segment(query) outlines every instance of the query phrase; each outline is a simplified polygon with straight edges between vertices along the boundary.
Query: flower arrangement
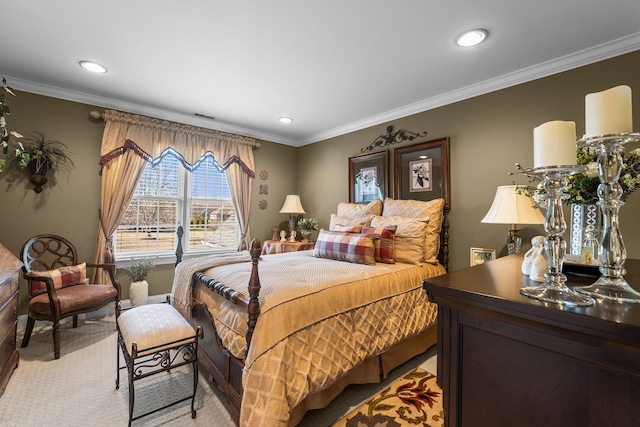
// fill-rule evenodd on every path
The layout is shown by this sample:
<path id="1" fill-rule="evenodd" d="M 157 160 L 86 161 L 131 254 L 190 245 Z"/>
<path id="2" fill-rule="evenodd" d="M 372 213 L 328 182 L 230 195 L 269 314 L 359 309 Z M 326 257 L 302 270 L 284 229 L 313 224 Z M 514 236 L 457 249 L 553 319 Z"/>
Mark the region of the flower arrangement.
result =
<path id="1" fill-rule="evenodd" d="M 119 268 L 132 282 L 142 281 L 146 279 L 150 271 L 154 269 L 155 265 L 151 258 L 144 258 L 137 260 L 133 260 L 129 265 L 125 267 Z"/>
<path id="2" fill-rule="evenodd" d="M 297 224 L 300 228 L 301 230 L 306 231 L 314 231 L 318 229 L 318 223 L 316 219 L 314 218 L 304 218 L 299 220 Z"/>
<path id="3" fill-rule="evenodd" d="M 589 166 L 587 171 L 567 178 L 568 183 L 565 192 L 570 196 L 562 201 L 566 204 L 594 204 L 599 200 L 597 192 L 600 181 L 598 170 L 598 154 L 596 149 L 584 147 L 577 147 L 577 164 Z M 625 201 L 640 185 L 640 147 L 627 152 L 622 152 L 622 166 L 619 181 L 622 190 L 621 201 Z M 539 186 L 528 185 L 526 186 L 518 186 L 517 192 L 532 197 L 538 204 L 543 191 Z M 528 174 L 517 162 L 515 167 L 523 174 L 527 176 L 530 183 L 540 180 L 540 176 Z"/>
<path id="4" fill-rule="evenodd" d="M 25 152 L 24 147 L 21 142 L 17 142 L 11 137 L 18 138 L 22 138 L 22 135 L 14 131 L 8 131 L 6 118 L 10 113 L 10 109 L 8 99 L 8 95 L 16 96 L 12 89 L 8 86 L 5 78 L 3 76 L 2 81 L 2 91 L 0 91 L 0 147 L 2 147 L 2 152 L 5 156 L 9 154 L 10 146 L 14 156 L 12 160 L 15 160 L 15 164 L 20 168 L 23 168 L 27 166 L 30 160 L 30 154 Z M 0 158 L 0 172 L 3 171 L 7 163 L 7 159 Z"/>

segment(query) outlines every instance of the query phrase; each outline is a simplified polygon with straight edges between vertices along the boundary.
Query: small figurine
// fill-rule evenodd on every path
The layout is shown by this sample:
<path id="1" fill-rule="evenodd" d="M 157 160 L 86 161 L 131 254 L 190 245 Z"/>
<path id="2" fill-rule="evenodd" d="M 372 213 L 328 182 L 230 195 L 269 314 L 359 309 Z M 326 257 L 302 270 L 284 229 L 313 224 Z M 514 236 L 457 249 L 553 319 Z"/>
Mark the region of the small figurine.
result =
<path id="1" fill-rule="evenodd" d="M 272 228 L 272 240 L 276 241 L 280 239 L 279 238 L 280 231 L 277 225 Z"/>
<path id="2" fill-rule="evenodd" d="M 297 234 L 295 230 L 293 230 L 290 235 L 289 242 L 294 243 L 296 242 L 296 234 Z"/>
<path id="3" fill-rule="evenodd" d="M 536 244 L 539 248 L 536 254 L 532 257 L 531 264 L 530 274 L 529 275 L 531 280 L 538 282 L 546 282 L 545 274 L 548 269 L 548 261 L 545 250 L 544 245 L 544 238 L 541 236 L 537 236 L 538 240 L 537 239 Z"/>
<path id="4" fill-rule="evenodd" d="M 536 236 L 532 238 L 531 243 L 532 247 L 525 253 L 524 258 L 522 265 L 522 273 L 525 275 L 530 275 L 532 262 L 534 257 L 540 253 L 543 249 L 544 245 L 544 236 Z"/>
<path id="5" fill-rule="evenodd" d="M 282 242 L 286 241 L 286 232 L 285 230 L 281 230 L 280 233 L 280 241 Z"/>

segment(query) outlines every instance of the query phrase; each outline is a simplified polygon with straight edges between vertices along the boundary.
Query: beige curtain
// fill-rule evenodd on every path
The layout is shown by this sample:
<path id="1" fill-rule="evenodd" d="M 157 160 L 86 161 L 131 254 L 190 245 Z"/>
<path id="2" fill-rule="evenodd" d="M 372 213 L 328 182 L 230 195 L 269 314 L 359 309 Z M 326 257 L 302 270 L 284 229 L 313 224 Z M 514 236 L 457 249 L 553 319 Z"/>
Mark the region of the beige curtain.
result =
<path id="1" fill-rule="evenodd" d="M 182 164 L 190 170 L 205 153 L 212 153 L 216 161 L 222 166 L 226 173 L 242 237 L 239 249 L 247 247 L 250 239 L 248 221 L 252 180 L 255 178 L 253 148 L 260 146 L 254 139 L 197 127 L 175 123 L 147 117 L 107 110 L 105 114 L 105 129 L 103 134 L 100 164 L 102 168 L 102 183 L 100 217 L 100 229 L 97 239 L 96 261 L 104 259 L 105 249 L 122 218 L 145 168 L 147 161 L 158 158 L 170 147 L 181 156 Z"/>

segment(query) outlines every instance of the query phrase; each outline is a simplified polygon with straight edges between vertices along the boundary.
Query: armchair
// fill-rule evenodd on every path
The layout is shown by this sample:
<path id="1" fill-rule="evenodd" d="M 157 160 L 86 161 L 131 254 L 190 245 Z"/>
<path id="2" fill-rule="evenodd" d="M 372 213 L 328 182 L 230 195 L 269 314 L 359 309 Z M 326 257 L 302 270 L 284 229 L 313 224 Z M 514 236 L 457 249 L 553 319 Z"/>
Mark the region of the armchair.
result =
<path id="1" fill-rule="evenodd" d="M 79 263 L 76 249 L 72 243 L 60 236 L 49 234 L 41 234 L 31 238 L 22 246 L 21 259 L 23 263 L 23 278 L 28 281 L 29 299 L 29 308 L 27 325 L 21 347 L 27 347 L 36 320 L 53 322 L 54 359 L 60 358 L 60 320 L 73 315 L 73 328 L 78 326 L 78 315 L 95 311 L 114 301 L 116 317 L 120 311 L 120 285 L 116 277 L 113 253 L 110 249 L 106 251 L 104 264 Z M 112 284 L 90 284 L 87 274 L 87 267 L 106 271 Z"/>

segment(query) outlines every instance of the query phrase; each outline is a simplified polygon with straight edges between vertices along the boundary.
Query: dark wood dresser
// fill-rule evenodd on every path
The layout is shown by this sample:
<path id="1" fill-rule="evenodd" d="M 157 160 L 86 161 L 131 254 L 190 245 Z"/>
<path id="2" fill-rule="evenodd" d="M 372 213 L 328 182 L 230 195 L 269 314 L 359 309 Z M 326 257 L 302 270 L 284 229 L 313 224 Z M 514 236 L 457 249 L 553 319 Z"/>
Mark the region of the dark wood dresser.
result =
<path id="1" fill-rule="evenodd" d="M 438 304 L 438 380 L 443 392 L 446 426 L 515 426 L 519 427 L 588 426 L 640 426 L 640 304 L 597 303 L 594 307 L 565 308 L 531 299 L 519 294 L 520 287 L 536 285 L 521 273 L 522 255 L 511 255 L 487 263 L 423 281 L 423 286 L 430 300 Z M 634 289 L 640 289 L 640 260 L 626 260 L 626 279 Z M 580 284 L 591 284 L 596 279 L 569 275 L 567 284 L 571 287 Z"/>
<path id="2" fill-rule="evenodd" d="M 17 318 L 18 302 L 19 280 L 19 271 L 23 264 L 0 243 L 0 393 L 3 392 L 15 368 L 17 368 L 19 361 L 19 353 L 16 348 Z"/>

